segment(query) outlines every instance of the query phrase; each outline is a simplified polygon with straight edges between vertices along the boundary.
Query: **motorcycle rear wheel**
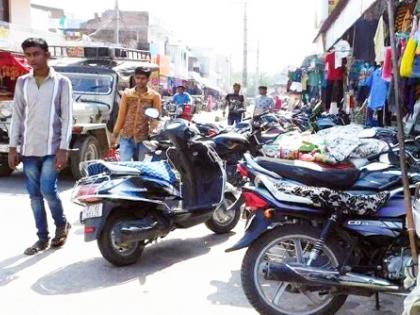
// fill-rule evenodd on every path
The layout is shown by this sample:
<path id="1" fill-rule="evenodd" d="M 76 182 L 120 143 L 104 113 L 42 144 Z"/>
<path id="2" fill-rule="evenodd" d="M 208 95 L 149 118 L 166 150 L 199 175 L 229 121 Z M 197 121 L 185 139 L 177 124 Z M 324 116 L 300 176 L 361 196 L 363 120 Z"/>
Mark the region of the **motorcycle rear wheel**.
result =
<path id="1" fill-rule="evenodd" d="M 266 232 L 249 247 L 243 260 L 241 271 L 242 286 L 248 300 L 259 313 L 265 315 L 322 315 L 335 314 L 346 301 L 347 295 L 334 295 L 325 290 L 321 291 L 309 290 L 302 286 L 290 283 L 270 281 L 263 279 L 262 270 L 263 263 L 273 259 L 282 262 L 300 262 L 304 264 L 311 247 L 321 235 L 321 230 L 309 226 L 287 225 Z M 335 242 L 327 241 L 322 254 L 319 259 L 321 264 L 325 263 L 336 268 L 343 259 L 343 252 Z M 278 245 L 277 251 L 271 251 Z"/>
<path id="2" fill-rule="evenodd" d="M 99 249 L 102 255 L 107 261 L 116 266 L 125 266 L 135 264 L 139 259 L 145 247 L 144 242 L 131 242 L 126 244 L 116 243 L 113 236 L 116 225 L 120 222 L 124 220 L 131 220 L 136 218 L 130 214 L 117 212 L 113 214 L 109 217 L 101 234 L 97 241 Z"/>

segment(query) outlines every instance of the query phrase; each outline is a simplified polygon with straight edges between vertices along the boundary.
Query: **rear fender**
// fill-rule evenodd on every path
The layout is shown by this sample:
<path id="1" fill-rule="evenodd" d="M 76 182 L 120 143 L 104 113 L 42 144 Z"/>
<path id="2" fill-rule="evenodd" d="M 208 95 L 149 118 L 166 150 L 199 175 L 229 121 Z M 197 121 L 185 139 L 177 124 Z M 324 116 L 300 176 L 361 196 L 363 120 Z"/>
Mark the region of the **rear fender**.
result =
<path id="1" fill-rule="evenodd" d="M 81 222 L 84 226 L 84 238 L 85 242 L 89 242 L 98 239 L 106 223 L 107 219 L 114 209 L 116 209 L 115 205 L 108 203 L 104 203 L 103 206 L 102 217 L 92 218 L 87 219 L 83 221 L 82 220 L 82 211 L 80 214 L 80 220 Z"/>
<path id="2" fill-rule="evenodd" d="M 317 208 L 307 204 L 299 203 L 299 198 L 295 198 L 297 202 L 291 202 L 293 199 L 293 195 L 290 201 L 281 201 L 276 199 L 267 189 L 251 186 L 245 186 L 242 191 L 248 191 L 253 192 L 257 194 L 269 203 L 267 208 L 271 208 L 275 210 L 273 214 L 275 217 L 279 216 L 281 217 L 286 215 L 296 217 L 306 217 L 311 218 L 320 216 L 321 217 L 325 216 L 328 212 L 322 208 Z"/>
<path id="3" fill-rule="evenodd" d="M 245 248 L 249 246 L 267 230 L 271 226 L 271 221 L 265 218 L 263 211 L 258 211 L 255 216 L 250 220 L 252 220 L 245 232 L 243 236 L 236 244 L 229 248 L 224 251 L 226 252 L 230 252 Z"/>
<path id="4" fill-rule="evenodd" d="M 118 211 L 128 211 L 135 215 L 140 216 L 142 212 L 145 208 L 150 209 L 157 209 L 155 204 L 142 203 L 130 204 L 131 205 L 125 204 L 125 205 L 109 202 L 104 202 L 103 207 L 102 216 L 95 218 L 90 218 L 83 221 L 81 219 L 82 216 L 80 212 L 80 220 L 84 227 L 84 239 L 86 242 L 93 241 L 99 238 L 104 227 L 109 217 L 114 213 Z"/>

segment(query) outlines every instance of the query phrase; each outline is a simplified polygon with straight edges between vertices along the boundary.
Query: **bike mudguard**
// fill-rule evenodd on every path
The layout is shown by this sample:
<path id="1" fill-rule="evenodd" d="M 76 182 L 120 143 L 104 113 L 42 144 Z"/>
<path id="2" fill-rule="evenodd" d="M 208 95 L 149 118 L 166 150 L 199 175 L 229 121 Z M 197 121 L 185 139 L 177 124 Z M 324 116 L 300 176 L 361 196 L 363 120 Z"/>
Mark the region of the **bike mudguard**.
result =
<path id="1" fill-rule="evenodd" d="M 236 244 L 229 248 L 224 251 L 226 252 L 230 252 L 238 250 L 247 247 L 253 243 L 259 236 L 265 232 L 270 225 L 271 221 L 265 218 L 263 211 L 258 211 L 254 217 L 253 217 L 251 222 L 248 227 L 244 235 Z"/>
<path id="2" fill-rule="evenodd" d="M 114 207 L 112 204 L 108 203 L 104 203 L 103 206 L 103 210 L 102 215 L 101 217 L 91 218 L 86 219 L 82 221 L 82 211 L 80 214 L 80 221 L 84 226 L 84 241 L 87 242 L 93 241 L 99 238 L 100 234 L 104 227 L 106 222 L 109 215 L 112 211 Z"/>
<path id="3" fill-rule="evenodd" d="M 84 241 L 87 242 L 93 241 L 98 239 L 107 219 L 103 217 L 98 217 L 100 218 L 94 218 L 85 220 L 84 223 L 85 228 L 84 229 Z"/>

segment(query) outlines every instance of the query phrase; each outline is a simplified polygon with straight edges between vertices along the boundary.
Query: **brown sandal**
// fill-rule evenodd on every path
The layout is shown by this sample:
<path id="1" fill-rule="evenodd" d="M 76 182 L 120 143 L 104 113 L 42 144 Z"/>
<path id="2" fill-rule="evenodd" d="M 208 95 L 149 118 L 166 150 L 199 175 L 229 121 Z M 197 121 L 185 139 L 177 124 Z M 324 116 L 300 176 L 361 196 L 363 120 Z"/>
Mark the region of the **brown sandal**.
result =
<path id="1" fill-rule="evenodd" d="M 56 233 L 54 238 L 52 239 L 51 244 L 52 247 L 60 247 L 64 245 L 68 236 L 69 231 L 71 227 L 71 225 L 67 222 L 64 226 L 56 229 Z"/>
<path id="2" fill-rule="evenodd" d="M 30 256 L 35 254 L 48 248 L 49 244 L 49 240 L 38 240 L 35 244 L 25 250 L 24 254 Z"/>

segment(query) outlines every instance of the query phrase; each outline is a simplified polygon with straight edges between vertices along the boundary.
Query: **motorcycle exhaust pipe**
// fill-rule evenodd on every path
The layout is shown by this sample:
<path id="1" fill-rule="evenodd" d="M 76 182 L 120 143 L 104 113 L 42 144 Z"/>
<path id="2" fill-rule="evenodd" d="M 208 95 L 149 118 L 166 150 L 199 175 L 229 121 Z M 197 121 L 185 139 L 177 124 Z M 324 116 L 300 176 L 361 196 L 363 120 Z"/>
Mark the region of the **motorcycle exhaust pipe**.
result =
<path id="1" fill-rule="evenodd" d="M 119 225 L 116 230 L 115 237 L 115 241 L 120 243 L 129 242 L 135 242 L 156 239 L 160 234 L 160 230 L 158 222 L 146 219 L 142 219 L 144 220 L 140 220 L 129 222 L 124 222 Z"/>
<path id="2" fill-rule="evenodd" d="M 264 269 L 264 278 L 268 280 L 284 282 L 288 282 L 301 283 L 313 285 L 330 286 L 347 287 L 351 288 L 364 289 L 369 291 L 390 292 L 397 292 L 401 291 L 400 287 L 384 279 L 364 275 L 355 273 L 347 273 L 341 274 L 337 271 L 328 270 L 321 268 L 298 265 L 291 265 L 283 263 L 268 263 Z"/>

